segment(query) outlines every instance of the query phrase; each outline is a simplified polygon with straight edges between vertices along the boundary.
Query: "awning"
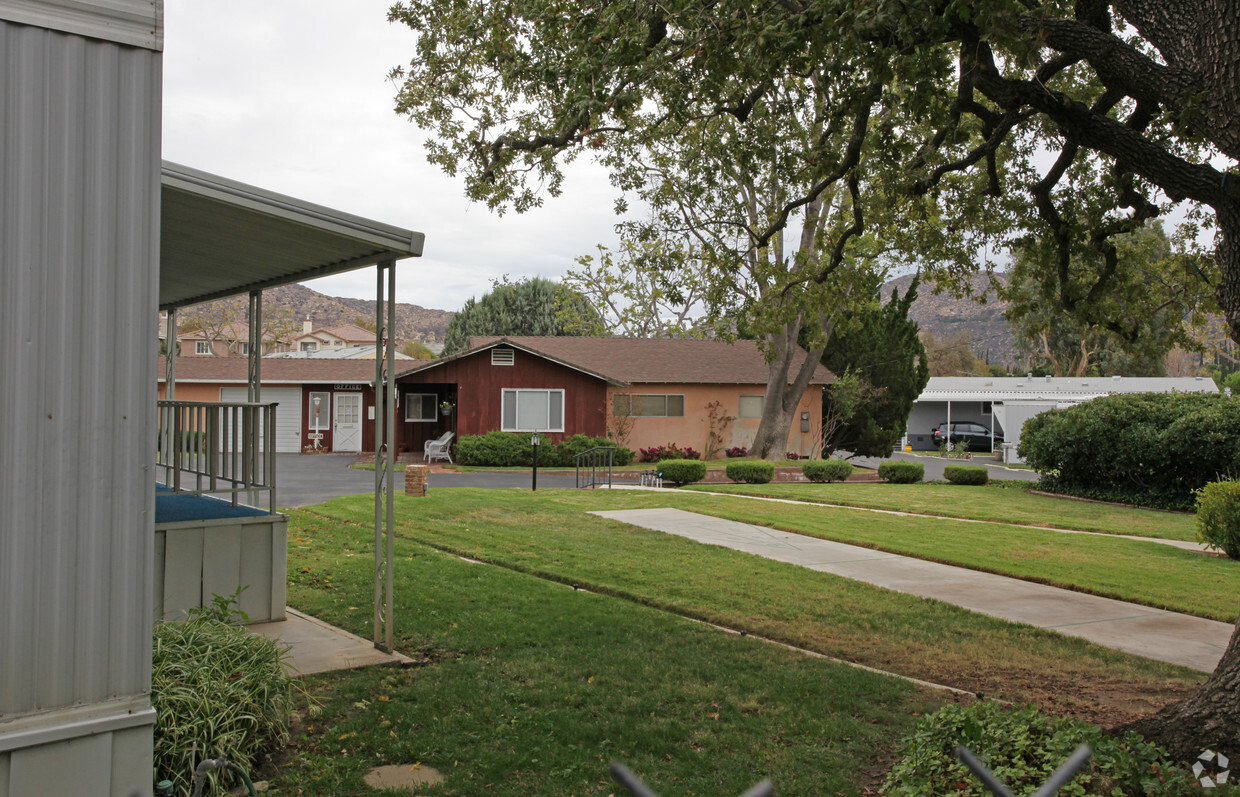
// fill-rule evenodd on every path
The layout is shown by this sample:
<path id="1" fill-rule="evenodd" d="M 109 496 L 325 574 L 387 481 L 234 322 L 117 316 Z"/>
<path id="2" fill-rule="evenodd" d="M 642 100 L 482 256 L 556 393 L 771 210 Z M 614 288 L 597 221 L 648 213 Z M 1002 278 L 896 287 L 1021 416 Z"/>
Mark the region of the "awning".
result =
<path id="1" fill-rule="evenodd" d="M 306 280 L 421 255 L 425 235 L 281 195 L 164 160 L 161 172 L 161 203 L 160 310 L 169 310 L 214 299 Z"/>

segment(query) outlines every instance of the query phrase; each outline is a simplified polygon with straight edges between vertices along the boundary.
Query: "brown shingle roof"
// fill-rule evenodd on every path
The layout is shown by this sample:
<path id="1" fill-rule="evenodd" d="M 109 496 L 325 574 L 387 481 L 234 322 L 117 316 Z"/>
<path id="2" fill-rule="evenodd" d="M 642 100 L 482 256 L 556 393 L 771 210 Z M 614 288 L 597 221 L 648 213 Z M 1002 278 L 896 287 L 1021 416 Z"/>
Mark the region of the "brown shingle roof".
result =
<path id="1" fill-rule="evenodd" d="M 375 374 L 375 360 L 306 359 L 263 359 L 261 366 L 261 383 L 346 383 L 373 382 Z M 176 382 L 236 382 L 244 384 L 248 381 L 247 357 L 203 357 L 177 357 L 176 366 Z M 165 358 L 159 357 L 158 376 L 161 383 L 165 376 Z"/>
<path id="2" fill-rule="evenodd" d="M 644 339 L 613 337 L 553 337 L 510 336 L 506 337 L 476 337 L 471 340 L 471 348 L 456 357 L 465 356 L 503 342 L 596 375 L 609 381 L 626 384 L 647 383 L 762 384 L 768 380 L 768 365 L 754 341 L 742 340 L 731 343 L 715 340 L 689 339 Z M 826 368 L 819 366 L 811 380 L 811 384 L 827 384 L 835 378 Z M 794 367 L 802 363 L 806 354 L 799 349 L 794 359 Z M 411 370 L 433 367 L 434 363 L 429 363 Z"/>

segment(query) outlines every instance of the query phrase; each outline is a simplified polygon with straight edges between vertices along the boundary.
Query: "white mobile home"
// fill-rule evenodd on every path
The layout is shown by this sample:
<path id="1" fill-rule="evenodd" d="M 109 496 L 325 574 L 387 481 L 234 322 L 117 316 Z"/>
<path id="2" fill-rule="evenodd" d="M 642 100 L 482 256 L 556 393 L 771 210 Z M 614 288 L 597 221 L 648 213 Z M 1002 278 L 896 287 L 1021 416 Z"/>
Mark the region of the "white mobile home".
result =
<path id="1" fill-rule="evenodd" d="M 1219 392 L 1213 380 L 1201 377 L 1154 378 L 1109 377 L 1026 377 L 932 377 L 911 408 L 905 438 L 915 451 L 936 449 L 932 436 L 934 428 L 941 423 L 973 422 L 985 426 L 1008 444 L 1017 444 L 1025 421 L 1042 412 L 1117 393 L 1170 392 Z"/>

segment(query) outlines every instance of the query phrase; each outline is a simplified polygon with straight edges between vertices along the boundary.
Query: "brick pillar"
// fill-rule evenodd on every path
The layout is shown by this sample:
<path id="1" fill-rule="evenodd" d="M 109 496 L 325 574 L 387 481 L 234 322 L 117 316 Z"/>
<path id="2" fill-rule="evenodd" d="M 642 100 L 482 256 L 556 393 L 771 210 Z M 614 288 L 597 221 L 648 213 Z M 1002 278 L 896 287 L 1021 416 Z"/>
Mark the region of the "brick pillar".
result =
<path id="1" fill-rule="evenodd" d="M 429 468 L 425 465 L 410 464 L 405 466 L 405 494 L 410 496 L 423 497 L 426 492 Z"/>

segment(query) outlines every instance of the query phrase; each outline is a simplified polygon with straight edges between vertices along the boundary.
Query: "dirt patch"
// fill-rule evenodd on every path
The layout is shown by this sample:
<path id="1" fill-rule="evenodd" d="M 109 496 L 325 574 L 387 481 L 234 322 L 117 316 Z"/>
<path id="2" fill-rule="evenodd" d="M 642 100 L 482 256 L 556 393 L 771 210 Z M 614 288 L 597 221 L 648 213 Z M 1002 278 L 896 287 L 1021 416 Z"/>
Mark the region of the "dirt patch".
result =
<path id="1" fill-rule="evenodd" d="M 433 768 L 415 764 L 402 764 L 376 767 L 368 772 L 363 779 L 373 789 L 406 789 L 412 791 L 421 787 L 441 784 L 444 779 L 442 774 Z"/>

